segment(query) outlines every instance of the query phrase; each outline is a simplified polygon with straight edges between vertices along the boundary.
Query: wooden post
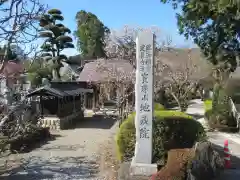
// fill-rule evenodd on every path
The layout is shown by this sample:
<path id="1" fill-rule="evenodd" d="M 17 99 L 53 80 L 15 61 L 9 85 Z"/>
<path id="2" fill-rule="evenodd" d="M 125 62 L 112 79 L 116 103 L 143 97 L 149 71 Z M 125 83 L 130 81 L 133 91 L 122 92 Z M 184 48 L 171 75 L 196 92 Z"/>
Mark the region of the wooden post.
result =
<path id="1" fill-rule="evenodd" d="M 75 101 L 76 96 L 73 96 L 73 107 L 74 105 L 73 110 L 74 114 L 76 112 L 76 108 Z"/>
<path id="2" fill-rule="evenodd" d="M 43 118 L 44 111 L 43 110 L 44 106 L 43 105 L 42 95 L 40 95 L 40 100 L 41 114 L 41 118 Z"/>
<path id="3" fill-rule="evenodd" d="M 93 98 L 92 97 L 93 104 L 92 102 L 93 107 L 91 108 L 95 109 L 96 107 L 96 97 L 94 92 L 92 96 Z"/>

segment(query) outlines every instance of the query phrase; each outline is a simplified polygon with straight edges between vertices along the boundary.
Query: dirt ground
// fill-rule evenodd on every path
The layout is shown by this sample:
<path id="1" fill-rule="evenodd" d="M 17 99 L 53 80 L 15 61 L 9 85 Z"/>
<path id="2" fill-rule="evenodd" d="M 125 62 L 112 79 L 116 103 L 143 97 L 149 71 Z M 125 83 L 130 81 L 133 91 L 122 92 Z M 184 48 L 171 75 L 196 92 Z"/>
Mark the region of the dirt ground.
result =
<path id="1" fill-rule="evenodd" d="M 89 118 L 79 124 L 75 129 L 52 132 L 52 134 L 57 138 L 28 153 L 16 155 L 11 155 L 1 159 L 1 164 L 7 161 L 8 166 L 13 166 L 10 172 L 1 175 L 0 179 L 7 180 L 51 180 L 91 180 L 100 180 L 104 179 L 114 180 L 115 173 L 114 160 L 114 153 L 113 147 L 115 146 L 114 141 L 114 136 L 118 127 L 118 123 L 113 119 L 93 118 Z"/>

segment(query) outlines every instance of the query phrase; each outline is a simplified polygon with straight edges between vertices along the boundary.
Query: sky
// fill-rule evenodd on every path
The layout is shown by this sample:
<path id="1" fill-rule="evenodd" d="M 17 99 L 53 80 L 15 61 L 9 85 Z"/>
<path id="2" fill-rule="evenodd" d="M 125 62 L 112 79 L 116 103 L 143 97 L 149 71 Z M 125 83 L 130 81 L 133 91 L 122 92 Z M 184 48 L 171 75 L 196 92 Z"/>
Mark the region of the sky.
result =
<path id="1" fill-rule="evenodd" d="M 179 35 L 177 27 L 177 23 L 175 13 L 170 4 L 164 4 L 160 3 L 160 0 L 96 0 L 42 0 L 49 5 L 49 8 L 56 8 L 62 11 L 65 20 L 63 21 L 64 25 L 71 29 L 72 31 L 76 30 L 75 16 L 78 11 L 83 10 L 90 12 L 94 14 L 111 30 L 121 30 L 124 26 L 134 27 L 137 29 L 142 27 L 144 28 L 148 28 L 152 26 L 157 26 L 160 31 L 160 35 L 164 36 L 169 35 L 172 37 L 173 43 L 174 45 L 188 47 L 192 46 L 192 42 L 186 41 L 184 37 Z M 76 49 L 67 50 L 68 55 L 73 55 L 78 54 Z"/>

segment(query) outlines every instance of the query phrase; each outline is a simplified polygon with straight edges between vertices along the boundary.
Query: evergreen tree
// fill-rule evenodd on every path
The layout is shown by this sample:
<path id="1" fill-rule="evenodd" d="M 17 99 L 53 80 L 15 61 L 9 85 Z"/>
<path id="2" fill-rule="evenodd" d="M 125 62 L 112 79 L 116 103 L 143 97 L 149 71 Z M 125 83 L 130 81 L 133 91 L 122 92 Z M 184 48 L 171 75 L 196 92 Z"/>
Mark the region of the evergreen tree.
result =
<path id="1" fill-rule="evenodd" d="M 240 1 L 232 0 L 177 0 L 161 0 L 161 2 L 166 3 L 172 3 L 173 7 L 182 9 L 181 13 L 177 13 L 177 17 L 179 30 L 180 34 L 183 34 L 187 38 L 191 37 L 198 46 L 199 46 L 206 57 L 213 65 L 217 65 L 226 66 L 227 70 L 230 67 L 231 72 L 235 71 L 238 62 L 240 49 L 239 37 L 240 33 Z"/>
<path id="2" fill-rule="evenodd" d="M 42 84 L 42 79 L 45 78 L 49 80 L 53 79 L 52 78 L 52 70 L 53 70 L 52 66 L 47 66 L 45 62 L 40 59 L 35 59 L 33 62 L 29 61 L 24 62 L 24 68 L 26 69 L 27 73 L 28 79 L 31 83 L 31 85 L 36 86 L 38 86 Z"/>
<path id="3" fill-rule="evenodd" d="M 51 9 L 45 14 L 40 18 L 40 23 L 39 23 L 42 28 L 42 30 L 39 35 L 41 38 L 45 38 L 45 40 L 42 46 L 41 47 L 43 53 L 42 54 L 43 59 L 49 62 L 50 61 L 53 65 L 54 66 L 53 71 L 53 80 L 59 80 L 61 79 L 59 71 L 62 66 L 61 60 L 62 61 L 68 59 L 65 55 L 60 52 L 66 48 L 74 48 L 74 46 L 71 41 L 73 41 L 71 37 L 67 35 L 71 33 L 70 29 L 66 27 L 62 24 L 57 22 L 62 20 L 63 22 L 64 18 L 61 11 L 57 9 Z"/>
<path id="4" fill-rule="evenodd" d="M 79 50 L 84 58 L 105 58 L 106 56 L 105 47 L 105 43 L 104 41 L 107 34 L 109 34 L 110 30 L 99 20 L 97 16 L 89 12 L 87 12 L 83 10 L 79 11 L 76 16 L 77 26 L 77 30 L 75 31 L 75 35 L 78 39 L 77 43 L 78 47 Z"/>

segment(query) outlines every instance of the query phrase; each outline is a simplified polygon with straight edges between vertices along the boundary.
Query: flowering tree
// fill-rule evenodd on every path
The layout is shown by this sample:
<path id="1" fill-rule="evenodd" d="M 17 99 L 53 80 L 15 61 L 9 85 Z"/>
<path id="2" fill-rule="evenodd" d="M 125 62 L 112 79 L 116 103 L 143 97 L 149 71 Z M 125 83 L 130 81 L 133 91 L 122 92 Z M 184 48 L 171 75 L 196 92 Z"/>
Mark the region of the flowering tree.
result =
<path id="1" fill-rule="evenodd" d="M 130 62 L 130 65 L 131 63 L 135 69 L 136 67 L 136 41 L 137 33 L 140 31 L 150 31 L 154 33 L 156 38 L 155 39 L 156 46 L 155 53 L 155 59 L 158 59 L 158 62 L 159 62 L 159 58 L 156 56 L 158 51 L 159 51 L 166 47 L 170 46 L 171 40 L 170 35 L 169 37 L 168 35 L 166 39 L 160 39 L 160 34 L 161 32 L 159 28 L 154 26 L 147 28 L 136 27 L 126 26 L 125 27 L 118 31 L 111 31 L 111 32 L 106 40 L 106 51 L 108 58 L 116 58 L 120 60 L 126 60 Z M 155 74 L 156 78 L 154 79 L 155 81 L 154 92 L 157 93 L 162 84 L 161 78 L 159 78 L 161 75 L 162 70 L 160 71 L 158 70 L 163 68 L 162 67 L 158 65 L 158 63 L 154 63 L 157 65 L 154 66 L 158 66 L 155 70 Z"/>
<path id="2" fill-rule="evenodd" d="M 0 11 L 1 15 L 0 20 L 0 41 L 5 42 L 4 53 L 4 57 L 1 64 L 0 69 L 0 74 L 2 74 L 9 64 L 8 60 L 14 60 L 17 58 L 16 53 L 14 56 L 13 50 L 12 52 L 13 47 L 20 47 L 23 49 L 29 49 L 30 53 L 35 47 L 33 42 L 37 37 L 37 33 L 38 29 L 37 18 L 44 12 L 46 7 L 38 0 L 2 0 L 0 3 Z M 7 87 L 11 92 L 11 88 L 9 85 L 8 80 L 9 78 L 5 76 L 7 83 Z M 9 98 L 8 98 L 11 103 L 10 96 Z"/>
<path id="3" fill-rule="evenodd" d="M 120 116 L 123 117 L 125 111 L 127 107 L 128 109 L 128 101 L 129 97 L 133 95 L 134 91 L 135 72 L 134 68 L 129 67 L 129 62 L 125 61 L 121 62 L 121 65 L 112 62 L 107 60 L 100 60 L 97 66 L 97 68 L 101 75 L 102 82 L 99 84 L 100 88 L 100 100 L 102 104 L 105 98 L 106 99 L 111 99 L 111 94 L 113 93 L 115 94 L 113 98 L 117 97 L 116 98 L 117 106 Z M 125 67 L 124 69 L 124 64 L 126 65 Z"/>
<path id="4" fill-rule="evenodd" d="M 174 70 L 170 67 L 166 65 L 166 67 L 165 67 L 168 71 L 168 75 L 167 77 L 168 79 L 164 85 L 165 89 L 168 94 L 172 96 L 177 103 L 181 111 L 185 111 L 188 106 L 188 104 L 189 100 L 193 97 L 191 96 L 196 93 L 197 83 L 198 85 L 197 80 L 195 80 L 191 79 L 192 75 L 196 72 L 196 65 L 194 65 L 184 64 L 183 66 L 176 70 Z"/>
<path id="5" fill-rule="evenodd" d="M 31 52 L 34 47 L 33 42 L 37 37 L 38 26 L 37 21 L 38 23 L 38 17 L 44 12 L 46 7 L 42 4 L 40 0 L 2 0 L 0 3 L 0 10 L 1 14 L 0 21 L 0 38 L 1 42 L 6 42 L 5 50 L 5 54 L 2 63 L 0 67 L 0 73 L 3 73 L 10 61 L 8 60 L 12 60 L 13 56 L 9 56 L 11 53 L 11 46 L 15 45 L 23 48 L 21 49 L 28 48 Z M 23 125 L 26 121 L 17 118 L 24 113 L 24 102 L 21 102 L 22 104 L 7 113 L 0 121 L 0 131 L 4 126 L 8 126 L 10 121 L 14 122 L 13 129 L 9 129 L 9 134 L 13 132 L 14 136 L 17 134 L 24 134 L 28 128 L 26 125 Z M 8 102 L 13 97 L 7 96 Z M 13 114 L 16 119 L 12 118 Z"/>
<path id="6" fill-rule="evenodd" d="M 38 0 L 4 0 L 0 2 L 0 7 L 1 7 L 0 11 L 2 15 L 1 14 L 0 23 L 0 40 L 4 42 L 4 41 L 7 42 L 5 50 L 5 55 L 4 62 L 9 59 L 6 59 L 6 58 L 10 49 L 12 45 L 15 45 L 24 48 L 26 46 L 30 47 L 30 52 L 34 46 L 32 42 L 37 39 L 37 31 L 39 30 L 37 22 L 38 17 L 45 11 L 46 7 Z M 3 68 L 2 66 L 1 69 Z"/>
<path id="7" fill-rule="evenodd" d="M 154 70 L 155 75 L 154 80 L 154 97 L 156 101 L 161 92 L 161 91 L 165 92 L 169 95 L 175 100 L 182 111 L 185 110 L 189 100 L 194 92 L 196 92 L 198 87 L 198 81 L 202 78 L 204 78 L 204 75 L 200 74 L 200 70 L 203 66 L 202 61 L 194 63 L 196 59 L 192 59 L 192 54 L 191 50 L 181 49 L 181 53 L 185 55 L 178 58 L 179 49 L 173 47 L 171 36 L 165 35 L 167 36 L 162 37 L 159 29 L 155 28 L 149 28 L 155 35 L 155 42 L 156 46 L 154 55 L 155 59 Z M 110 35 L 106 41 L 106 51 L 109 58 L 116 58 L 120 60 L 125 60 L 129 61 L 135 69 L 136 61 L 136 44 L 135 40 L 136 38 L 137 32 L 144 29 L 126 28 L 120 32 L 113 31 Z M 200 60 L 200 52 L 198 56 L 196 61 Z M 200 76 L 192 78 L 196 73 Z M 174 58 L 174 62 L 168 62 L 173 60 Z"/>
<path id="8" fill-rule="evenodd" d="M 201 87 L 199 84 L 200 80 L 208 77 L 211 73 L 211 67 L 208 63 L 204 64 L 202 64 L 206 62 L 200 59 L 199 58 L 197 62 L 192 59 L 192 53 L 190 48 L 188 51 L 186 51 L 188 58 L 183 61 L 177 66 L 169 65 L 160 61 L 159 65 L 160 63 L 161 69 L 158 68 L 157 72 L 159 71 L 164 78 L 164 80 L 161 85 L 164 87 L 165 92 L 172 97 L 177 103 L 181 111 L 185 111 L 189 104 L 188 104 L 191 99 L 198 94 L 202 97 Z M 175 53 L 177 52 L 173 52 L 171 53 Z"/>
<path id="9" fill-rule="evenodd" d="M 153 26 L 148 28 L 125 26 L 125 27 L 119 30 L 115 31 L 113 30 L 106 39 L 106 49 L 105 47 L 106 55 L 110 58 L 117 58 L 127 60 L 135 67 L 136 65 L 136 38 L 139 31 L 150 31 L 154 33 L 156 37 L 157 48 L 160 41 L 159 36 L 160 38 L 160 29 L 157 27 Z"/>

